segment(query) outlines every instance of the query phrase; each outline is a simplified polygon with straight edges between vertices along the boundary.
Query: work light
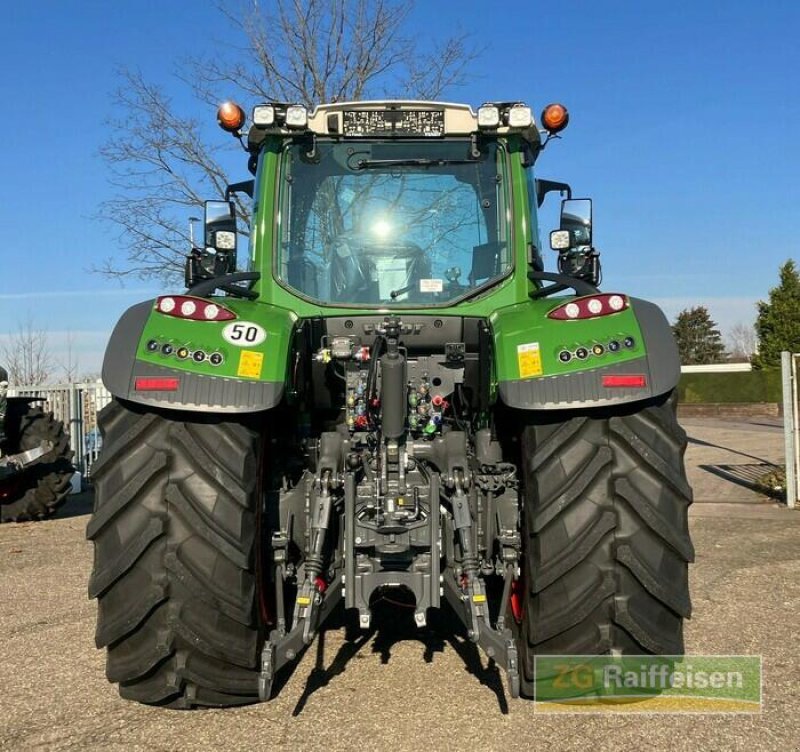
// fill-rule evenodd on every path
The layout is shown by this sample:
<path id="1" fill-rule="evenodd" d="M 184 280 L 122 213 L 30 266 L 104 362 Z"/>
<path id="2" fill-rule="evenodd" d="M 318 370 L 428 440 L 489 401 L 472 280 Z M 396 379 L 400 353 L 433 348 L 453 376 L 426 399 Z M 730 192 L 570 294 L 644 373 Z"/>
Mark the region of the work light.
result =
<path id="1" fill-rule="evenodd" d="M 500 111 L 496 105 L 482 105 L 478 110 L 478 126 L 482 128 L 495 128 L 499 126 L 500 120 Z"/>
<path id="2" fill-rule="evenodd" d="M 273 105 L 258 105 L 253 108 L 252 119 L 254 125 L 264 127 L 273 125 L 275 120 L 275 109 Z"/>
<path id="3" fill-rule="evenodd" d="M 524 128 L 529 127 L 532 123 L 532 115 L 530 107 L 518 104 L 511 107 L 508 111 L 508 126 L 516 128 Z"/>
<path id="4" fill-rule="evenodd" d="M 292 105 L 286 108 L 285 122 L 287 127 L 292 128 L 305 128 L 308 121 L 308 116 L 307 109 L 301 105 Z"/>

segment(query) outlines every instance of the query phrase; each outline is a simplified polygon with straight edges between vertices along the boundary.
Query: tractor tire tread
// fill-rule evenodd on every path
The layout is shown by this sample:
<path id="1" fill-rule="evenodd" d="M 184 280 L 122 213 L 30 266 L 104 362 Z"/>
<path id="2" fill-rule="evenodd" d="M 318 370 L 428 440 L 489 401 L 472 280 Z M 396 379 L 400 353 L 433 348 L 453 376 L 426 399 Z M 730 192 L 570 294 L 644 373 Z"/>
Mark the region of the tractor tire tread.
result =
<path id="1" fill-rule="evenodd" d="M 263 637 L 257 611 L 255 532 L 259 435 L 242 422 L 166 413 L 115 400 L 98 417 L 104 444 L 100 460 L 95 464 L 96 502 L 86 535 L 95 545 L 95 561 L 89 595 L 98 598 L 97 645 L 107 647 L 107 677 L 119 685 L 120 696 L 145 703 L 178 708 L 237 705 L 257 700 L 260 647 Z"/>

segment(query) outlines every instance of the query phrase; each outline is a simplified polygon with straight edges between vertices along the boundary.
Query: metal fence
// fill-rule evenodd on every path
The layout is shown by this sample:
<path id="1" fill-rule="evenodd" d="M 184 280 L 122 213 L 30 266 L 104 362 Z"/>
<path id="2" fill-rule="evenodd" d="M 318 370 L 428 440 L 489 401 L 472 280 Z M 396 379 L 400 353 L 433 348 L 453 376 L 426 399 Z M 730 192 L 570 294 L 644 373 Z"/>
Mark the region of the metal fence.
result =
<path id="1" fill-rule="evenodd" d="M 18 396 L 36 397 L 43 400 L 41 404 L 46 412 L 52 412 L 56 419 L 62 421 L 70 439 L 70 445 L 74 453 L 73 463 L 84 478 L 90 477 L 92 465 L 97 458 L 102 441 L 97 425 L 97 413 L 111 401 L 111 394 L 100 381 L 46 386 L 27 386 L 9 387 L 9 397 Z"/>

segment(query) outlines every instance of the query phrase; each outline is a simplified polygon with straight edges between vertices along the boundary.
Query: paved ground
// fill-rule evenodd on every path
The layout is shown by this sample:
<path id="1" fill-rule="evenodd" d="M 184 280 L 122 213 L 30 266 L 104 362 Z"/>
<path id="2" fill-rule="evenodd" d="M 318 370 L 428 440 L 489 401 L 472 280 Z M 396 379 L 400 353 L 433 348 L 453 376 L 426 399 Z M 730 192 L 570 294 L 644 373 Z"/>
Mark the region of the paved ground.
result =
<path id="1" fill-rule="evenodd" d="M 646 748 L 656 750 L 797 750 L 800 733 L 800 668 L 797 615 L 800 610 L 800 512 L 788 511 L 709 470 L 721 465 L 748 465 L 780 461 L 783 438 L 774 420 L 743 423 L 697 420 L 684 422 L 691 439 L 686 461 L 697 500 L 691 522 L 698 558 L 692 570 L 693 619 L 687 625 L 687 647 L 690 653 L 759 654 L 764 656 L 764 712 L 759 716 L 541 716 L 526 702 L 507 699 L 500 676 L 466 643 L 443 633 L 421 635 L 394 621 L 370 638 L 350 645 L 339 631 L 329 632 L 306 654 L 275 701 L 246 709 L 184 713 L 139 706 L 121 700 L 104 678 L 104 655 L 93 647 L 95 607 L 85 596 L 92 551 L 83 538 L 90 501 L 80 497 L 57 519 L 42 523 L 2 526 L 0 534 L 0 749 L 192 750 L 197 749 L 296 749 L 491 750 L 495 749 L 608 750 Z"/>

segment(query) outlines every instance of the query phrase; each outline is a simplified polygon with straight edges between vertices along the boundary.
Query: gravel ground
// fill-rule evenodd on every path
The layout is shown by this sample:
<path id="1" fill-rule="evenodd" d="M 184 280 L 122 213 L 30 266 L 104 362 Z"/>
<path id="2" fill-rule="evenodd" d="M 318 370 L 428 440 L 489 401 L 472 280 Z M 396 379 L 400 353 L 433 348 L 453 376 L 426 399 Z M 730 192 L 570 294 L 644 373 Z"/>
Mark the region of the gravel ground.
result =
<path id="1" fill-rule="evenodd" d="M 273 702 L 241 709 L 179 712 L 141 706 L 121 700 L 104 675 L 104 654 L 93 647 L 95 604 L 87 599 L 86 587 L 91 565 L 91 547 L 83 538 L 91 501 L 88 494 L 75 498 L 55 520 L 0 527 L 0 680 L 2 703 L 0 749 L 101 749 L 105 750 L 244 749 L 407 750 L 536 748 L 537 742 L 553 750 L 593 749 L 746 750 L 796 749 L 800 733 L 800 662 L 795 631 L 800 602 L 800 513 L 778 508 L 761 497 L 741 498 L 715 475 L 716 492 L 701 466 L 722 462 L 754 462 L 742 454 L 773 461 L 781 439 L 779 428 L 692 424 L 686 427 L 693 440 L 687 456 L 691 480 L 710 498 L 695 506 L 691 525 L 698 556 L 690 574 L 695 615 L 685 630 L 690 654 L 756 654 L 764 656 L 763 712 L 756 716 L 673 715 L 547 716 L 535 711 L 530 703 L 508 699 L 502 676 L 468 643 L 444 630 L 419 633 L 402 621 L 386 619 L 375 634 L 347 643 L 343 630 L 328 630 L 306 653 Z"/>

